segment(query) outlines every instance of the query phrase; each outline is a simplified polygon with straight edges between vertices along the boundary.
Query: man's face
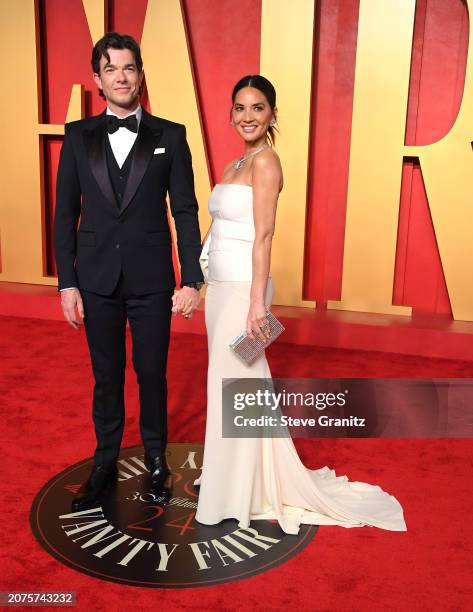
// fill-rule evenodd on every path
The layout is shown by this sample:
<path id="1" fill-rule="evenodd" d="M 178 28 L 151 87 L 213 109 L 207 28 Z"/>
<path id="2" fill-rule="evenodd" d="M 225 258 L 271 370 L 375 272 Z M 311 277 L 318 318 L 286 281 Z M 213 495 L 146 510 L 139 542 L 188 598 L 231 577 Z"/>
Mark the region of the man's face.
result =
<path id="1" fill-rule="evenodd" d="M 137 104 L 139 96 L 140 87 L 143 79 L 143 73 L 138 72 L 134 56 L 132 52 L 128 49 L 117 49 L 109 48 L 108 51 L 110 62 L 104 55 L 100 59 L 100 74 L 94 73 L 94 80 L 97 86 L 101 88 L 111 110 L 118 109 L 127 109 L 134 108 Z"/>

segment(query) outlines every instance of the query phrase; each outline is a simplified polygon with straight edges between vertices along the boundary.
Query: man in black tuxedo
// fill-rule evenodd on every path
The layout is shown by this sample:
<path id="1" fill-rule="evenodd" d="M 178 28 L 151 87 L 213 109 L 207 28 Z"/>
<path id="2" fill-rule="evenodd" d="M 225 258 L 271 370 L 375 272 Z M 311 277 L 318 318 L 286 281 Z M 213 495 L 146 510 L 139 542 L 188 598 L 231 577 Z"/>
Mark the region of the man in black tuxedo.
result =
<path id="1" fill-rule="evenodd" d="M 95 45 L 92 56 L 94 79 L 107 103 L 107 109 L 100 115 L 67 124 L 58 168 L 54 240 L 62 307 L 66 319 L 75 329 L 84 321 L 95 381 L 93 400 L 93 417 L 97 442 L 92 473 L 73 502 L 73 510 L 85 509 L 95 502 L 100 493 L 116 478 L 116 466 L 124 425 L 125 331 L 129 321 L 133 345 L 132 356 L 139 386 L 141 435 L 145 449 L 145 462 L 156 488 L 162 488 L 169 473 L 164 454 L 167 440 L 167 408 L 166 365 L 170 332 L 171 311 L 190 317 L 197 306 L 203 279 L 199 263 L 200 237 L 191 158 L 184 126 L 150 115 L 138 104 L 143 77 L 140 47 L 132 37 L 110 32 Z M 166 196 L 168 191 L 176 227 L 181 274 L 181 289 L 175 291 L 171 236 L 167 217 Z"/>

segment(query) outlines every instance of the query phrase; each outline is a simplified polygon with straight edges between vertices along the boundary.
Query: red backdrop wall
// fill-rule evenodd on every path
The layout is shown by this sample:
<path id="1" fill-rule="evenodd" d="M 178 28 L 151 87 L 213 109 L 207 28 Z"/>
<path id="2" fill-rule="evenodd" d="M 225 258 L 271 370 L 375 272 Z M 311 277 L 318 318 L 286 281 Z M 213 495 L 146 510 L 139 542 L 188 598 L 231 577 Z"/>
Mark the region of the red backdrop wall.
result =
<path id="1" fill-rule="evenodd" d="M 304 282 L 304 297 L 322 302 L 340 298 L 350 138 L 359 0 L 317 0 L 314 35 L 312 105 Z M 212 181 L 217 182 L 236 137 L 228 127 L 231 87 L 244 74 L 259 73 L 261 5 L 259 0 L 218 0 L 181 0 L 186 24 Z M 406 144 L 428 144 L 440 138 L 450 129 L 457 115 L 464 85 L 469 25 L 466 7 L 462 0 L 417 0 L 406 129 Z M 92 44 L 81 0 L 40 0 L 39 11 L 42 93 L 41 122 L 64 123 L 72 83 L 84 83 L 86 115 L 100 113 L 104 108 L 91 77 L 90 58 Z M 448 314 L 451 310 L 419 165 L 416 160 L 405 159 L 400 204 L 398 242 L 393 298 L 395 304 L 412 306 L 415 312 Z M 147 0 L 109 0 L 108 5 L 108 28 L 128 33 L 141 40 Z M 48 271 L 55 274 L 51 245 L 51 224 L 54 208 L 54 183 L 61 140 L 57 138 L 44 138 L 46 195 L 48 224 Z M 145 95 L 144 104 L 151 110 Z"/>

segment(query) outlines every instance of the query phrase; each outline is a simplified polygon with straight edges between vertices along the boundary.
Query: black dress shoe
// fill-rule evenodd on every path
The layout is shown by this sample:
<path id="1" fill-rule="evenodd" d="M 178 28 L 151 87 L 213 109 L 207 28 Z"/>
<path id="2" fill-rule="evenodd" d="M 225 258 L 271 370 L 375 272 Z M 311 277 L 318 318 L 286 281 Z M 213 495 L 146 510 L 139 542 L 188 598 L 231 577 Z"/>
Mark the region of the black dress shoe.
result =
<path id="1" fill-rule="evenodd" d="M 79 511 L 91 508 L 95 503 L 100 495 L 110 484 L 116 480 L 117 472 L 116 466 L 94 466 L 94 467 L 87 481 L 82 486 L 78 494 L 74 499 L 72 503 L 72 511 Z"/>
<path id="2" fill-rule="evenodd" d="M 152 458 L 145 454 L 145 464 L 151 475 L 152 483 L 154 488 L 159 489 L 163 489 L 165 484 L 166 480 L 170 474 L 170 470 L 169 469 L 164 455 L 157 455 L 156 457 Z"/>

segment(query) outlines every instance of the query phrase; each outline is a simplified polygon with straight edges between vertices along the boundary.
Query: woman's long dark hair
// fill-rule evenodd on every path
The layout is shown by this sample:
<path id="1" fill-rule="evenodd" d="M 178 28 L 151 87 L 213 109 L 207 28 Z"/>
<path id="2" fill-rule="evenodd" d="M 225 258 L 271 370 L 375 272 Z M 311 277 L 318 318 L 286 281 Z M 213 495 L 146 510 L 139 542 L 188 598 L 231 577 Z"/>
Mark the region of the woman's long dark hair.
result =
<path id="1" fill-rule="evenodd" d="M 261 75 L 247 75 L 240 79 L 233 88 L 232 95 L 232 103 L 233 105 L 238 91 L 245 87 L 254 87 L 264 94 L 272 111 L 274 111 L 276 107 L 276 92 L 274 87 L 270 81 Z M 275 142 L 275 132 L 278 130 L 273 126 L 268 126 L 268 139 L 273 146 Z"/>

